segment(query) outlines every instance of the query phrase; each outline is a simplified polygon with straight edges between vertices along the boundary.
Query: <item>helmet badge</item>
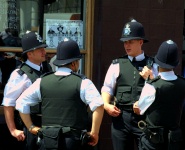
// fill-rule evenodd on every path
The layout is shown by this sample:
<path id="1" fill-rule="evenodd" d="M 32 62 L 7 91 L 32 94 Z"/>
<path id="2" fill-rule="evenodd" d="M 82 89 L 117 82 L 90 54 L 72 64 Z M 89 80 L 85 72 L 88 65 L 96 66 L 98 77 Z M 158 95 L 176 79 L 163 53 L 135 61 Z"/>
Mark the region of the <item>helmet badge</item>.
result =
<path id="1" fill-rule="evenodd" d="M 130 25 L 128 24 L 126 24 L 126 27 L 124 29 L 124 35 L 126 36 L 130 35 L 131 31 L 130 29 Z"/>
<path id="2" fill-rule="evenodd" d="M 43 42 L 43 41 L 40 35 L 36 32 L 35 32 L 37 39 L 39 42 Z"/>

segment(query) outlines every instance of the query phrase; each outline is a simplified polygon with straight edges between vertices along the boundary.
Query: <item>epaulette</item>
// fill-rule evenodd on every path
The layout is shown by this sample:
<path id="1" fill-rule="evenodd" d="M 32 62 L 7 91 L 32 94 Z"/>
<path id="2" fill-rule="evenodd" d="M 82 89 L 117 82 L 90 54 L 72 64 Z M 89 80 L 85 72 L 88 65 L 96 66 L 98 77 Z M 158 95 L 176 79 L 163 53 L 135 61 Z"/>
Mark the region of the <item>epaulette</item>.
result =
<path id="1" fill-rule="evenodd" d="M 25 72 L 22 70 L 20 69 L 17 71 L 20 76 L 22 76 Z"/>
<path id="2" fill-rule="evenodd" d="M 20 68 L 16 68 L 20 70 L 17 71 L 20 76 L 21 76 L 26 73 L 28 76 L 27 72 L 32 73 L 33 71 L 33 70 L 29 68 L 27 71 L 23 68 L 27 65 L 24 63 L 23 63 L 18 67 Z"/>
<path id="3" fill-rule="evenodd" d="M 118 59 L 114 59 L 112 62 L 112 64 L 117 64 L 118 63 Z"/>
<path id="4" fill-rule="evenodd" d="M 182 75 L 176 74 L 177 77 L 185 80 L 185 79 Z"/>
<path id="5" fill-rule="evenodd" d="M 22 63 L 19 67 L 18 69 L 20 70 L 17 71 L 20 76 L 22 76 L 25 72 L 21 69 L 22 67 L 22 65 L 23 67 L 25 63 Z"/>
<path id="6" fill-rule="evenodd" d="M 148 80 L 147 83 L 151 84 L 151 83 L 155 82 L 160 79 L 161 79 L 161 76 L 158 76 L 153 79 Z"/>
<path id="7" fill-rule="evenodd" d="M 42 78 L 46 76 L 54 73 L 52 70 L 51 72 L 47 72 L 41 75 L 40 78 Z"/>
<path id="8" fill-rule="evenodd" d="M 82 79 L 86 79 L 87 77 L 85 75 L 76 73 L 75 72 L 71 72 L 71 74 L 75 75 L 81 78 Z"/>

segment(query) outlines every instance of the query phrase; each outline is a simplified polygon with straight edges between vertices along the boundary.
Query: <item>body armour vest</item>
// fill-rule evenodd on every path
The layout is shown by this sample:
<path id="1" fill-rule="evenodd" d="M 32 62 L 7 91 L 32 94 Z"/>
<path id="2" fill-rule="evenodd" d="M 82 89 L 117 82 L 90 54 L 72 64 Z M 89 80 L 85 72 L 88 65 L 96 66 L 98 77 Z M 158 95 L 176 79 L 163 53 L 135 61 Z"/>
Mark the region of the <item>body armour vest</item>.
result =
<path id="1" fill-rule="evenodd" d="M 31 81 L 32 83 L 35 82 L 36 79 L 40 77 L 42 73 L 41 72 L 34 69 L 27 65 L 28 64 L 23 63 L 20 67 L 20 71 L 19 69 L 18 72 L 21 76 L 22 75 L 25 73 Z M 41 106 L 39 103 L 38 105 L 32 106 L 30 107 L 31 111 L 31 114 L 40 114 L 41 112 Z"/>
<path id="2" fill-rule="evenodd" d="M 150 83 L 155 87 L 156 91 L 156 95 L 155 100 L 145 113 L 146 115 L 146 121 L 149 125 L 153 127 L 158 126 L 162 126 L 166 128 L 171 130 L 176 128 L 179 127 L 180 120 L 181 116 L 181 113 L 183 108 L 183 104 L 185 96 L 185 81 L 183 78 L 179 77 L 175 80 L 171 81 L 166 81 L 159 78 L 161 77 L 159 77 L 155 79 L 148 82 Z"/>
<path id="3" fill-rule="evenodd" d="M 40 87 L 42 102 L 42 125 L 44 126 L 57 125 L 69 127 L 82 130 L 87 128 L 88 120 L 87 107 L 80 97 L 80 90 L 82 79 L 78 76 L 73 74 L 66 76 L 57 76 L 53 74 L 49 74 L 49 75 L 44 76 L 41 81 Z"/>
<path id="4" fill-rule="evenodd" d="M 118 59 L 118 61 L 120 68 L 120 73 L 117 79 L 117 86 L 115 91 L 115 95 L 117 99 L 118 104 L 123 105 L 131 105 L 136 101 L 138 100 L 141 93 L 142 88 L 144 85 L 145 80 L 139 75 L 139 72 L 142 71 L 143 67 L 146 65 L 146 61 L 148 58 L 149 57 L 145 56 L 145 59 L 141 61 L 137 61 L 132 63 L 128 58 L 127 54 L 126 56 L 123 57 Z"/>

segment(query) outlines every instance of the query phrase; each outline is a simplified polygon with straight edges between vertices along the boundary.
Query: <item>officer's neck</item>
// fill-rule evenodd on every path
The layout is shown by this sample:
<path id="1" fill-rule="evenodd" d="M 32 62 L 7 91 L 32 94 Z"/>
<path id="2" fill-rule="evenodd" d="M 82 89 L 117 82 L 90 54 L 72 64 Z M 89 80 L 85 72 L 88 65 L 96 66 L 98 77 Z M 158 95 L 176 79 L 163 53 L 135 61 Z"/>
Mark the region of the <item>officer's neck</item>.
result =
<path id="1" fill-rule="evenodd" d="M 173 71 L 173 69 L 170 69 L 158 67 L 158 71 L 161 72 L 166 72 Z"/>

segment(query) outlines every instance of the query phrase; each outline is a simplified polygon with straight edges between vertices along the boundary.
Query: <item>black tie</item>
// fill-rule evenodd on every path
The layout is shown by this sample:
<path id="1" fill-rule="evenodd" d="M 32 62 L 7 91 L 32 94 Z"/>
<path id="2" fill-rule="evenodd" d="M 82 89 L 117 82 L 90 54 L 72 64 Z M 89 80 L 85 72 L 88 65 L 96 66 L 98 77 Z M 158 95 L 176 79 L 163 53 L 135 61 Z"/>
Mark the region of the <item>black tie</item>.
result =
<path id="1" fill-rule="evenodd" d="M 42 74 L 43 69 L 41 65 L 40 67 L 40 71 Z"/>
<path id="2" fill-rule="evenodd" d="M 136 58 L 134 57 L 133 56 L 132 62 L 136 62 Z"/>
<path id="3" fill-rule="evenodd" d="M 135 57 L 133 57 L 132 62 L 133 66 L 137 68 L 137 62 Z"/>

